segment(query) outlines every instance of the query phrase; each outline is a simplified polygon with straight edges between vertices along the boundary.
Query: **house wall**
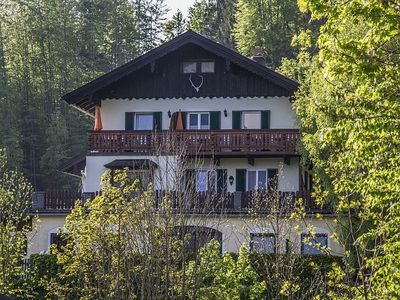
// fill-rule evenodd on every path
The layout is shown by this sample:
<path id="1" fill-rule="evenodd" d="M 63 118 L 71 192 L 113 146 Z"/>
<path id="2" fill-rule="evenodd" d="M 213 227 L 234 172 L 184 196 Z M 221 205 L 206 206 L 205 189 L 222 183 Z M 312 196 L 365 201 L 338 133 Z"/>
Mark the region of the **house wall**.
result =
<path id="1" fill-rule="evenodd" d="M 332 255 L 343 255 L 343 248 L 336 242 L 330 238 L 335 229 L 335 224 L 333 218 L 327 217 L 321 220 L 310 217 L 306 217 L 303 221 L 296 221 L 282 220 L 278 228 L 273 227 L 274 221 L 267 218 L 253 218 L 243 215 L 232 216 L 222 215 L 207 216 L 207 215 L 188 216 L 185 223 L 187 225 L 208 227 L 218 230 L 222 233 L 222 248 L 223 252 L 238 252 L 242 244 L 249 245 L 249 241 L 250 233 L 278 232 L 280 236 L 278 244 L 281 244 L 280 252 L 285 252 L 285 240 L 288 239 L 292 242 L 294 252 L 300 252 L 300 239 L 301 233 L 306 233 L 309 226 L 315 227 L 315 233 L 324 233 L 328 234 L 328 245 Z M 50 244 L 50 233 L 55 232 L 65 225 L 65 216 L 59 216 L 41 215 L 36 225 L 36 229 L 28 238 L 28 256 L 35 253 L 45 252 L 49 250 Z"/>
<path id="2" fill-rule="evenodd" d="M 62 228 L 65 224 L 65 215 L 42 215 L 33 225 L 34 230 L 31 233 L 27 238 L 28 240 L 28 247 L 27 256 L 30 256 L 31 254 L 45 252 L 49 250 L 50 240 L 50 233 L 55 232 L 60 228 Z"/>
<path id="3" fill-rule="evenodd" d="M 84 174 L 82 177 L 83 192 L 94 192 L 100 190 L 101 184 L 101 177 L 106 170 L 104 165 L 117 159 L 150 159 L 160 166 L 161 176 L 155 176 L 155 180 L 154 184 L 156 189 L 160 188 L 161 183 L 163 187 L 167 186 L 171 188 L 177 179 L 175 170 L 176 166 L 176 158 L 169 156 L 162 156 L 158 157 L 152 156 L 87 156 L 86 161 L 86 166 Z M 249 165 L 247 159 L 243 158 L 225 158 L 221 159 L 218 168 L 223 169 L 227 169 L 227 177 L 233 176 L 235 180 L 232 185 L 227 183 L 228 192 L 234 192 L 236 185 L 236 169 L 262 170 L 274 168 L 279 170 L 278 189 L 282 191 L 299 191 L 299 159 L 293 156 L 289 165 L 283 164 L 283 158 L 255 158 L 254 166 Z M 198 160 L 193 164 L 188 166 L 188 168 L 203 169 L 208 169 L 212 168 L 212 164 L 209 159 L 204 160 Z M 162 178 L 161 181 L 156 178 Z"/>
<path id="4" fill-rule="evenodd" d="M 162 129 L 169 129 L 170 120 L 168 116 L 168 111 L 174 112 L 179 111 L 196 112 L 221 111 L 221 129 L 232 129 L 232 111 L 257 110 L 270 110 L 270 129 L 288 129 L 297 128 L 295 125 L 295 115 L 288 97 L 270 97 L 266 98 L 260 97 L 252 98 L 200 98 L 143 99 L 107 99 L 102 101 L 101 110 L 102 125 L 104 130 L 125 130 L 125 112 L 163 112 L 162 117 Z M 229 114 L 226 118 L 222 112 L 226 109 Z"/>

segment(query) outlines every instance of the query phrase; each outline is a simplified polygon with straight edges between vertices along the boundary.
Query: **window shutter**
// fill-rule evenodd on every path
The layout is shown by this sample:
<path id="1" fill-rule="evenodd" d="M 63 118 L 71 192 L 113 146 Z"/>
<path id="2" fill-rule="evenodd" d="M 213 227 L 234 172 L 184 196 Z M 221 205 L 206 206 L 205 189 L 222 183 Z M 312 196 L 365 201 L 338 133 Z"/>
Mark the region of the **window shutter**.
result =
<path id="1" fill-rule="evenodd" d="M 188 193 L 193 192 L 196 186 L 196 171 L 193 169 L 187 169 L 189 170 L 185 170 L 185 182 L 186 186 L 185 187 L 188 191 Z"/>
<path id="2" fill-rule="evenodd" d="M 264 111 L 261 111 L 261 129 L 270 129 L 270 111 L 268 110 Z"/>
<path id="3" fill-rule="evenodd" d="M 153 130 L 162 130 L 162 112 L 154 112 L 153 115 Z"/>
<path id="4" fill-rule="evenodd" d="M 176 128 L 178 113 L 179 112 L 176 112 L 172 113 L 170 120 L 170 128 L 168 129 L 172 130 L 175 130 Z"/>
<path id="5" fill-rule="evenodd" d="M 236 191 L 245 191 L 246 189 L 246 169 L 236 169 Z"/>
<path id="6" fill-rule="evenodd" d="M 241 111 L 232 111 L 232 129 L 241 129 Z"/>
<path id="7" fill-rule="evenodd" d="M 278 187 L 278 169 L 268 169 L 267 177 L 268 189 L 272 190 L 276 190 Z"/>
<path id="8" fill-rule="evenodd" d="M 213 130 L 217 130 L 221 128 L 221 112 L 219 111 L 211 111 L 210 114 L 210 129 Z"/>
<path id="9" fill-rule="evenodd" d="M 183 127 L 185 130 L 187 127 L 187 112 L 181 112 L 182 115 Z"/>
<path id="10" fill-rule="evenodd" d="M 136 115 L 132 112 L 126 112 L 125 115 L 125 130 L 134 130 L 134 115 Z"/>
<path id="11" fill-rule="evenodd" d="M 225 193 L 227 190 L 227 170 L 225 169 L 217 169 L 217 191 L 220 192 Z"/>

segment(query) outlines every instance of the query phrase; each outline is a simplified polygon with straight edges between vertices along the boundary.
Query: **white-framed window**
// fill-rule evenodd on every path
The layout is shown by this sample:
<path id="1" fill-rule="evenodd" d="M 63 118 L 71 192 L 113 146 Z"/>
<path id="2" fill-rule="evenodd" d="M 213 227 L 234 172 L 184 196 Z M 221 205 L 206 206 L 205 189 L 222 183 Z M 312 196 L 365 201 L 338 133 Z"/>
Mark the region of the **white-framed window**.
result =
<path id="1" fill-rule="evenodd" d="M 188 113 L 187 122 L 187 128 L 190 130 L 209 130 L 210 128 L 210 114 L 207 112 L 197 112 L 195 113 Z"/>
<path id="2" fill-rule="evenodd" d="M 241 119 L 241 128 L 244 129 L 261 129 L 261 112 L 259 111 L 244 111 L 240 114 L 242 114 Z"/>
<path id="3" fill-rule="evenodd" d="M 196 191 L 199 192 L 204 192 L 214 190 L 216 190 L 217 184 L 217 173 L 216 171 L 202 170 L 196 170 L 195 178 L 196 182 Z"/>
<path id="4" fill-rule="evenodd" d="M 48 244 L 49 250 L 51 246 L 54 245 L 56 246 L 59 251 L 63 245 L 64 246 L 65 246 L 67 242 L 63 236 L 62 237 L 62 233 L 64 229 L 61 227 L 57 227 L 52 229 L 48 232 Z"/>
<path id="5" fill-rule="evenodd" d="M 267 170 L 247 170 L 246 183 L 246 187 L 247 191 L 257 190 L 262 189 L 266 189 L 267 185 Z"/>
<path id="6" fill-rule="evenodd" d="M 134 121 L 135 126 L 135 130 L 153 130 L 153 113 L 136 113 L 135 116 L 135 123 Z"/>
<path id="7" fill-rule="evenodd" d="M 250 250 L 251 252 L 264 253 L 276 253 L 276 241 L 275 234 L 271 233 L 250 233 Z"/>
<path id="8" fill-rule="evenodd" d="M 328 246 L 328 234 L 326 233 L 316 233 L 315 235 L 311 236 L 307 233 L 303 233 L 302 235 L 301 233 L 301 253 L 304 254 L 324 254 L 323 248 L 327 248 Z"/>
<path id="9" fill-rule="evenodd" d="M 205 60 L 203 61 L 186 61 L 182 62 L 182 73 L 186 74 L 213 73 L 215 72 L 215 62 L 211 60 Z"/>

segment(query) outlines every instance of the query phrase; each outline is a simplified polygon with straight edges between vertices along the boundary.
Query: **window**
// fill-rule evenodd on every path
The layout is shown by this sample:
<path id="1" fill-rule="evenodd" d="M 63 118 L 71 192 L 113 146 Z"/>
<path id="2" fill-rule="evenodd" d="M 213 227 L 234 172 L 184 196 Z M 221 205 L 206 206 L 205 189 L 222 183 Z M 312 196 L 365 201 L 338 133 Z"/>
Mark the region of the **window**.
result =
<path id="1" fill-rule="evenodd" d="M 210 117 L 209 113 L 189 113 L 188 116 L 188 124 L 187 128 L 190 130 L 209 130 L 210 128 Z"/>
<path id="2" fill-rule="evenodd" d="M 251 233 L 250 236 L 250 252 L 267 253 L 276 253 L 276 246 L 275 235 L 271 233 Z"/>
<path id="3" fill-rule="evenodd" d="M 265 170 L 248 170 L 247 173 L 247 191 L 249 191 L 261 189 L 265 189 L 267 184 L 267 171 Z"/>
<path id="4" fill-rule="evenodd" d="M 136 114 L 135 115 L 135 124 L 136 130 L 153 130 L 153 114 L 151 113 L 138 113 Z"/>
<path id="5" fill-rule="evenodd" d="M 208 62 L 203 62 L 199 63 L 201 64 L 201 73 L 214 73 L 214 62 L 210 62 L 212 61 Z"/>
<path id="6" fill-rule="evenodd" d="M 63 248 L 62 247 L 66 246 L 67 242 L 67 240 L 66 239 L 62 237 L 60 233 L 50 233 L 50 246 L 54 244 L 59 251 Z"/>
<path id="7" fill-rule="evenodd" d="M 195 254 L 203 247 L 212 240 L 217 241 L 220 245 L 220 252 L 222 252 L 222 233 L 215 229 L 207 227 L 197 226 L 183 226 L 181 227 L 176 227 L 176 232 L 179 238 L 185 241 L 184 247 L 185 253 L 191 253 Z"/>
<path id="8" fill-rule="evenodd" d="M 182 73 L 186 74 L 207 73 L 214 73 L 215 71 L 215 62 L 213 61 L 184 61 L 182 64 Z"/>
<path id="9" fill-rule="evenodd" d="M 211 190 L 215 190 L 216 188 L 216 184 L 217 178 L 216 171 L 201 170 L 197 170 L 196 173 L 196 179 L 195 177 L 196 183 L 196 191 L 199 192 L 205 192 Z"/>
<path id="10" fill-rule="evenodd" d="M 304 254 L 322 254 L 324 253 L 321 248 L 323 247 L 327 247 L 328 245 L 328 235 L 326 234 L 315 234 L 314 238 L 309 236 L 311 235 L 306 234 L 302 234 L 301 237 L 301 253 Z"/>
<path id="11" fill-rule="evenodd" d="M 261 112 L 257 111 L 244 111 L 246 112 L 242 112 L 242 121 L 241 128 L 244 129 L 261 129 Z"/>

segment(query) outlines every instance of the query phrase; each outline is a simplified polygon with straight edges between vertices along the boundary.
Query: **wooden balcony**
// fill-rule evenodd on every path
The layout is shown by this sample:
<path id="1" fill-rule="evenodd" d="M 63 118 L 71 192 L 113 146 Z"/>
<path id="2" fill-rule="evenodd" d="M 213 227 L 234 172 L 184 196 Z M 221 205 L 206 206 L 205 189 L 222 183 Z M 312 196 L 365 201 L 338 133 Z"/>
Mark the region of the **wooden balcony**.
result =
<path id="1" fill-rule="evenodd" d="M 88 147 L 90 153 L 127 153 L 147 155 L 162 154 L 172 154 L 177 153 L 180 149 L 184 149 L 187 155 L 209 155 L 233 157 L 238 156 L 292 156 L 297 155 L 296 148 L 300 135 L 298 130 L 225 130 L 205 131 L 201 130 L 195 131 L 161 131 L 157 132 L 151 131 L 92 131 L 89 135 Z"/>
<path id="2" fill-rule="evenodd" d="M 274 209 L 284 213 L 288 213 L 292 212 L 298 199 L 302 197 L 303 207 L 307 213 L 314 213 L 331 214 L 333 210 L 327 206 L 321 206 L 316 204 L 309 192 L 280 192 L 278 201 L 273 200 L 272 196 L 265 191 L 261 192 L 252 192 L 237 192 L 221 194 L 217 193 L 199 192 L 194 196 L 188 197 L 184 195 L 173 194 L 174 203 L 172 204 L 174 211 L 186 214 L 249 214 L 253 212 L 260 213 L 267 213 Z M 92 199 L 99 193 L 82 193 L 76 190 L 63 190 L 59 191 L 35 192 L 33 196 L 31 209 L 32 213 L 57 214 L 59 213 L 64 214 L 69 213 L 78 199 L 85 201 Z M 154 191 L 154 209 L 160 208 L 166 192 L 162 191 Z"/>

